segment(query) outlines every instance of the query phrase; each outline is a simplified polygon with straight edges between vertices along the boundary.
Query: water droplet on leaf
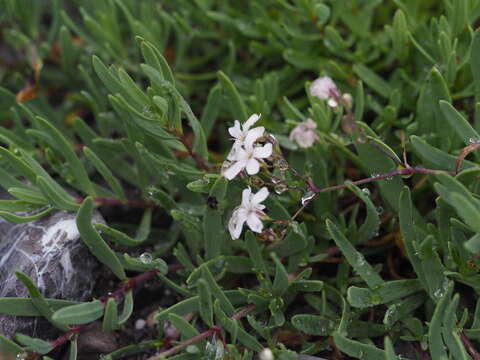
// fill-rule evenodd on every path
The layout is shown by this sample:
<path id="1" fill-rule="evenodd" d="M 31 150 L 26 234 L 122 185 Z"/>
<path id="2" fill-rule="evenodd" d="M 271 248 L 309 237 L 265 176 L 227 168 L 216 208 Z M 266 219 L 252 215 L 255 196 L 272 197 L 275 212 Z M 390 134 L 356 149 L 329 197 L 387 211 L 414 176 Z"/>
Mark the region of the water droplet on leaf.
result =
<path id="1" fill-rule="evenodd" d="M 140 259 L 142 263 L 146 264 L 150 264 L 152 261 L 152 255 L 150 253 L 146 252 L 140 255 Z"/>
<path id="2" fill-rule="evenodd" d="M 363 188 L 362 191 L 366 196 L 369 196 L 370 194 L 370 190 L 367 188 Z"/>
<path id="3" fill-rule="evenodd" d="M 286 185 L 284 184 L 277 184 L 274 188 L 275 193 L 279 194 L 279 195 L 283 193 L 288 189 Z"/>
<path id="4" fill-rule="evenodd" d="M 301 204 L 304 205 L 315 197 L 316 194 L 312 191 L 307 191 L 301 199 Z"/>

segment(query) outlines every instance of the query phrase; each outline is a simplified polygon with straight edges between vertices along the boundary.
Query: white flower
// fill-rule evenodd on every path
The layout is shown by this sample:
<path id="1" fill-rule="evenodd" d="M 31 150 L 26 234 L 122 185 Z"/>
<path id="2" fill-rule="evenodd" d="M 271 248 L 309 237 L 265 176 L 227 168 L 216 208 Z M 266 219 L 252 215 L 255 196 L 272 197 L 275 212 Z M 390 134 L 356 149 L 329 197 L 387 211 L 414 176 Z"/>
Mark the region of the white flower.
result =
<path id="1" fill-rule="evenodd" d="M 263 126 L 250 129 L 260 118 L 261 115 L 253 114 L 247 120 L 243 125 L 240 125 L 240 122 L 237 120 L 234 121 L 234 126 L 229 128 L 228 130 L 230 134 L 235 140 L 232 149 L 227 157 L 228 160 L 233 160 L 237 151 L 245 145 L 246 138 L 249 134 L 255 141 L 263 135 L 265 129 Z"/>
<path id="2" fill-rule="evenodd" d="M 234 210 L 228 224 L 228 228 L 231 235 L 232 239 L 238 239 L 241 233 L 244 223 L 246 222 L 249 228 L 254 232 L 260 233 L 263 229 L 263 224 L 260 218 L 266 215 L 262 210 L 266 207 L 261 204 L 268 196 L 270 191 L 265 187 L 261 188 L 256 194 L 252 194 L 250 187 L 247 188 L 242 191 L 242 204 Z"/>
<path id="3" fill-rule="evenodd" d="M 310 87 L 310 91 L 311 95 L 319 98 L 323 100 L 327 100 L 327 103 L 330 107 L 335 108 L 338 106 L 338 101 L 340 98 L 340 93 L 336 85 L 330 77 L 326 76 L 324 77 L 318 78 L 312 83 Z"/>
<path id="4" fill-rule="evenodd" d="M 271 143 L 268 143 L 263 146 L 255 146 L 254 143 L 257 139 L 257 134 L 254 132 L 249 132 L 246 137 L 244 144 L 245 148 L 238 148 L 229 160 L 232 162 L 229 168 L 223 171 L 223 176 L 229 180 L 233 179 L 237 175 L 245 168 L 249 175 L 253 175 L 259 173 L 260 165 L 259 159 L 267 158 L 272 154 L 273 148 Z"/>
<path id="5" fill-rule="evenodd" d="M 319 140 L 319 137 L 316 131 L 317 124 L 310 118 L 296 126 L 291 132 L 289 138 L 296 141 L 300 147 L 305 148 L 311 147 L 315 142 Z"/>
<path id="6" fill-rule="evenodd" d="M 264 348 L 259 354 L 259 360 L 274 360 L 273 352 L 268 348 Z"/>

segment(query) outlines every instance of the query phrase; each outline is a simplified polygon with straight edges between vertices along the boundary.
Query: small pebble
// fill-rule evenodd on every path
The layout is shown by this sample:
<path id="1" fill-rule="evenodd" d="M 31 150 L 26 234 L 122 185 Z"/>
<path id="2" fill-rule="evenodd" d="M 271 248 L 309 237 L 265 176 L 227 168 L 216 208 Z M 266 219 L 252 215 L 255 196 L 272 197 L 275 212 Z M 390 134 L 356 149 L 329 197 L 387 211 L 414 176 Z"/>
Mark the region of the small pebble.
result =
<path id="1" fill-rule="evenodd" d="M 147 323 L 146 320 L 142 319 L 137 319 L 139 320 L 136 320 L 135 324 L 135 328 L 136 330 L 140 330 L 144 329 Z"/>

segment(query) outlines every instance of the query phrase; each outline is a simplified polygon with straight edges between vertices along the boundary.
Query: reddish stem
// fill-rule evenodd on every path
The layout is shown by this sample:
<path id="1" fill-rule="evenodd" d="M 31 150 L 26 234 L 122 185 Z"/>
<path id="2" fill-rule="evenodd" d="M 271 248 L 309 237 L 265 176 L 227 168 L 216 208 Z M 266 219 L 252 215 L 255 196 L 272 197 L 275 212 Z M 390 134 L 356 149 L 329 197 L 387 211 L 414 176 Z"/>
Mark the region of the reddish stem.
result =
<path id="1" fill-rule="evenodd" d="M 207 330 L 202 333 L 191 338 L 165 351 L 159 353 L 147 359 L 148 360 L 159 360 L 164 359 L 168 356 L 172 355 L 182 350 L 188 346 L 193 344 L 199 341 L 207 338 L 214 334 L 218 334 L 223 329 L 223 325 L 217 325 Z M 248 305 L 239 311 L 230 318 L 232 320 L 236 320 L 241 318 L 245 316 L 257 307 L 254 305 Z"/>
<path id="2" fill-rule="evenodd" d="M 174 134 L 185 147 L 188 153 L 192 159 L 194 159 L 198 167 L 203 170 L 208 172 L 211 171 L 212 166 L 205 161 L 202 156 L 197 153 L 196 154 L 193 150 L 193 146 L 192 145 L 185 136 L 176 132 Z"/>
<path id="3" fill-rule="evenodd" d="M 463 331 L 459 333 L 460 335 L 461 340 L 467 350 L 470 354 L 474 360 L 480 360 L 480 354 L 473 345 Z"/>
<path id="4" fill-rule="evenodd" d="M 114 292 L 99 299 L 104 306 L 110 297 L 115 299 L 126 294 L 130 290 L 154 276 L 160 271 L 158 270 L 152 270 L 133 277 L 126 280 L 123 285 Z M 73 326 L 61 336 L 54 340 L 50 341 L 50 345 L 52 346 L 52 350 L 64 344 L 74 336 L 78 334 L 82 329 L 89 324 L 82 324 L 80 325 Z M 28 356 L 27 360 L 35 360 L 40 358 L 41 354 L 36 353 L 32 353 Z M 184 267 L 178 264 L 174 264 L 169 266 L 169 271 L 176 271 Z"/>
<path id="5" fill-rule="evenodd" d="M 404 175 L 411 175 L 416 173 L 427 174 L 431 175 L 445 172 L 446 171 L 429 169 L 418 167 L 408 167 L 396 170 L 388 173 L 380 174 L 348 183 L 322 188 L 319 188 L 307 182 L 308 187 L 316 194 L 314 196 L 304 202 L 303 204 L 291 218 L 291 222 L 321 193 L 329 192 L 347 188 L 349 184 L 360 185 L 374 181 L 387 179 L 392 178 L 395 176 Z"/>

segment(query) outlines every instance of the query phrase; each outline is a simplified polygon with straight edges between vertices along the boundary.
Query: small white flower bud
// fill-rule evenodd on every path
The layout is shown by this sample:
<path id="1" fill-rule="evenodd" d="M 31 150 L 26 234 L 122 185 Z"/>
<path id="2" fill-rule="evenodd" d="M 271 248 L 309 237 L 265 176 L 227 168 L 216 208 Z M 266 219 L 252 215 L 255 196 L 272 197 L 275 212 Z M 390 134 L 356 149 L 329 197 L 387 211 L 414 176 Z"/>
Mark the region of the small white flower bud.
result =
<path id="1" fill-rule="evenodd" d="M 259 354 L 259 360 L 274 360 L 273 352 L 268 348 L 264 348 Z"/>
<path id="2" fill-rule="evenodd" d="M 351 94 L 347 93 L 346 93 L 342 95 L 342 97 L 343 101 L 346 108 L 349 109 L 351 108 L 353 102 L 353 98 Z"/>

